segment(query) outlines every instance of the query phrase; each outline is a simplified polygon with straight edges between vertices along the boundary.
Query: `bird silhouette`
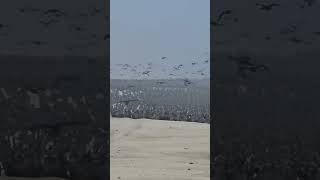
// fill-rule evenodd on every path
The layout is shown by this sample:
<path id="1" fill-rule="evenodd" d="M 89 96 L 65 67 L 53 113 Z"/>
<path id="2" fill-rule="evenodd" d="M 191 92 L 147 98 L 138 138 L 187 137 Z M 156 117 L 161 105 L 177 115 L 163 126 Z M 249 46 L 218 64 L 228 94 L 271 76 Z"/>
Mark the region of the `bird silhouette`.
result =
<path id="1" fill-rule="evenodd" d="M 299 7 L 304 8 L 307 6 L 309 7 L 313 6 L 316 1 L 317 0 L 303 0 L 303 4 Z"/>
<path id="2" fill-rule="evenodd" d="M 164 84 L 166 82 L 161 81 L 159 81 L 155 83 L 159 84 Z"/>
<path id="3" fill-rule="evenodd" d="M 293 37 L 289 39 L 289 43 L 290 42 L 297 44 L 311 44 L 311 42 L 305 41 L 301 39 L 298 39 L 297 37 Z"/>
<path id="4" fill-rule="evenodd" d="M 282 34 L 286 34 L 293 33 L 297 30 L 297 26 L 295 25 L 289 25 L 289 27 L 282 30 L 281 33 Z"/>
<path id="5" fill-rule="evenodd" d="M 215 21 L 211 21 L 210 24 L 212 26 L 222 26 L 223 24 Z"/>
<path id="6" fill-rule="evenodd" d="M 45 89 L 43 88 L 28 88 L 29 91 L 34 94 L 38 94 L 45 91 Z"/>
<path id="7" fill-rule="evenodd" d="M 161 57 L 161 59 L 166 59 L 168 57 Z"/>
<path id="8" fill-rule="evenodd" d="M 257 4 L 255 5 L 260 7 L 260 11 L 261 10 L 269 11 L 273 9 L 273 7 L 280 6 L 280 4 L 276 3 L 267 4 L 255 3 Z"/>
<path id="9" fill-rule="evenodd" d="M 7 27 L 8 27 L 8 25 L 0 24 L 0 29 Z"/>
<path id="10" fill-rule="evenodd" d="M 149 77 L 149 73 L 152 71 L 145 71 L 141 73 L 144 75 L 148 75 Z"/>
<path id="11" fill-rule="evenodd" d="M 177 66 L 172 67 L 175 69 L 173 70 L 179 70 L 184 66 L 181 64 Z"/>
<path id="12" fill-rule="evenodd" d="M 230 56 L 228 58 L 233 61 L 237 63 L 238 73 L 242 78 L 246 77 L 248 72 L 252 72 L 265 71 L 269 72 L 271 70 L 266 65 L 258 64 L 252 60 L 252 58 L 248 56 L 242 56 L 238 57 Z"/>
<path id="13" fill-rule="evenodd" d="M 79 26 L 81 25 L 76 25 L 75 24 L 71 25 L 72 28 L 77 31 L 84 31 L 85 29 L 86 28 Z"/>
<path id="14" fill-rule="evenodd" d="M 32 44 L 39 45 L 44 45 L 48 43 L 44 41 L 43 41 L 32 41 Z"/>
<path id="15" fill-rule="evenodd" d="M 223 11 L 218 15 L 217 22 L 220 22 L 225 15 L 229 15 L 232 14 L 232 10 L 225 10 Z"/>
<path id="16" fill-rule="evenodd" d="M 48 26 L 55 23 L 58 23 L 59 21 L 54 19 L 50 19 L 48 20 L 44 21 L 46 20 L 41 20 L 40 23 L 46 26 Z"/>
<path id="17" fill-rule="evenodd" d="M 110 34 L 105 34 L 104 39 L 104 40 L 109 39 L 110 39 Z"/>
<path id="18" fill-rule="evenodd" d="M 187 79 L 184 79 L 184 85 L 187 86 L 191 84 L 193 83 L 189 80 Z"/>
<path id="19" fill-rule="evenodd" d="M 22 13 L 27 13 L 31 12 L 32 13 L 36 12 L 40 12 L 41 10 L 42 9 L 34 8 L 19 8 L 18 11 Z"/>
<path id="20" fill-rule="evenodd" d="M 47 15 L 51 15 L 57 17 L 66 16 L 67 14 L 63 11 L 56 9 L 49 9 L 43 12 L 43 14 Z"/>
<path id="21" fill-rule="evenodd" d="M 135 102 L 140 100 L 136 99 L 133 99 L 135 100 L 128 100 L 118 101 L 118 103 L 124 103 L 125 105 L 129 105 L 130 102 Z"/>

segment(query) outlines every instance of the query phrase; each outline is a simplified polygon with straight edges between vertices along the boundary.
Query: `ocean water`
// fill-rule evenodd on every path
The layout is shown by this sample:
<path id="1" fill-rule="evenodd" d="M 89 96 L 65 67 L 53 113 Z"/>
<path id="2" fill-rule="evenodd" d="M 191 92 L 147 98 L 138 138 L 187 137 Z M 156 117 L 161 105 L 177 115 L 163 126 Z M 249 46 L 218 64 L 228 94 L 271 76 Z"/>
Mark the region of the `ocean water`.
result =
<path id="1" fill-rule="evenodd" d="M 113 79 L 110 83 L 110 98 L 111 104 L 110 109 L 112 116 L 116 117 L 143 118 L 178 121 L 185 121 L 206 123 L 210 123 L 210 90 L 209 79 L 168 79 L 146 80 L 127 80 Z"/>

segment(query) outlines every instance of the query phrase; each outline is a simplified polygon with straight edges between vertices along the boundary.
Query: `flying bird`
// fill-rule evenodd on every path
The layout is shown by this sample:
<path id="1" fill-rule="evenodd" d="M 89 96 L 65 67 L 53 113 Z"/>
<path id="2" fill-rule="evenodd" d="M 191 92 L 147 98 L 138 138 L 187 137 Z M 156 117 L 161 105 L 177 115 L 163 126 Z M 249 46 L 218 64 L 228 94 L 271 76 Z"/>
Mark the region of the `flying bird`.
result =
<path id="1" fill-rule="evenodd" d="M 212 26 L 222 26 L 224 24 L 220 23 L 219 23 L 215 21 L 211 21 L 210 24 Z"/>
<path id="2" fill-rule="evenodd" d="M 31 93 L 36 94 L 38 94 L 45 91 L 45 89 L 43 88 L 32 88 L 28 89 Z"/>
<path id="3" fill-rule="evenodd" d="M 177 70 L 179 70 L 184 66 L 181 64 L 177 66 L 174 66 L 174 69 Z"/>
<path id="4" fill-rule="evenodd" d="M 125 100 L 117 102 L 119 103 L 124 103 L 125 105 L 129 105 L 130 102 L 140 101 L 137 99 L 133 99 L 135 100 Z"/>
<path id="5" fill-rule="evenodd" d="M 308 42 L 301 39 L 298 39 L 297 37 L 293 37 L 288 40 L 291 42 L 297 44 L 302 44 L 300 43 L 307 44 L 311 44 L 311 42 Z"/>
<path id="6" fill-rule="evenodd" d="M 164 84 L 166 82 L 161 81 L 159 81 L 155 83 L 159 84 Z"/>
<path id="7" fill-rule="evenodd" d="M 189 80 L 187 79 L 184 79 L 184 85 L 187 86 L 191 84 L 193 83 Z"/>
<path id="8" fill-rule="evenodd" d="M 281 31 L 281 34 L 285 34 L 294 33 L 296 31 L 297 27 L 296 25 L 289 25 L 289 27 L 284 29 L 284 30 Z"/>
<path id="9" fill-rule="evenodd" d="M 267 4 L 255 3 L 257 4 L 255 5 L 260 7 L 260 11 L 261 10 L 269 11 L 273 9 L 273 7 L 280 6 L 280 4 L 276 3 Z"/>
<path id="10" fill-rule="evenodd" d="M 79 31 L 83 31 L 86 29 L 78 25 L 72 24 L 74 25 L 71 25 L 74 30 Z"/>
<path id="11" fill-rule="evenodd" d="M 152 71 L 145 71 L 141 73 L 144 75 L 148 75 L 149 77 L 149 73 Z"/>
<path id="12" fill-rule="evenodd" d="M 43 41 L 32 41 L 32 44 L 39 45 L 44 45 L 48 43 L 44 41 Z"/>
<path id="13" fill-rule="evenodd" d="M 0 24 L 0 29 L 3 28 L 8 27 L 8 25 Z"/>
<path id="14" fill-rule="evenodd" d="M 218 16 L 217 21 L 220 22 L 225 15 L 229 15 L 232 14 L 232 10 L 225 10 L 221 12 Z"/>
<path id="15" fill-rule="evenodd" d="M 31 8 L 20 8 L 18 9 L 21 13 L 30 12 L 39 12 L 40 10 L 41 9 Z"/>
<path id="16" fill-rule="evenodd" d="M 258 64 L 253 61 L 251 57 L 245 56 L 233 57 L 235 56 L 229 56 L 228 58 L 231 60 L 236 62 L 238 67 L 238 73 L 240 76 L 241 77 L 246 77 L 248 71 L 249 72 L 256 72 L 260 70 L 269 72 L 271 70 L 266 65 Z"/>
<path id="17" fill-rule="evenodd" d="M 310 7 L 313 5 L 315 5 L 313 4 L 317 1 L 315 0 L 303 0 L 303 4 L 299 7 L 304 8 L 307 6 Z"/>
<path id="18" fill-rule="evenodd" d="M 168 57 L 161 57 L 161 59 L 166 59 Z"/>
<path id="19" fill-rule="evenodd" d="M 49 26 L 51 24 L 58 23 L 59 21 L 54 19 L 50 19 L 46 21 L 42 20 L 41 19 L 40 23 L 46 26 Z"/>
<path id="20" fill-rule="evenodd" d="M 104 40 L 109 39 L 110 39 L 110 34 L 106 34 L 104 37 Z"/>
<path id="21" fill-rule="evenodd" d="M 67 14 L 63 11 L 56 9 L 49 9 L 45 11 L 44 10 L 43 14 L 50 15 L 52 15 L 56 17 L 66 16 Z"/>

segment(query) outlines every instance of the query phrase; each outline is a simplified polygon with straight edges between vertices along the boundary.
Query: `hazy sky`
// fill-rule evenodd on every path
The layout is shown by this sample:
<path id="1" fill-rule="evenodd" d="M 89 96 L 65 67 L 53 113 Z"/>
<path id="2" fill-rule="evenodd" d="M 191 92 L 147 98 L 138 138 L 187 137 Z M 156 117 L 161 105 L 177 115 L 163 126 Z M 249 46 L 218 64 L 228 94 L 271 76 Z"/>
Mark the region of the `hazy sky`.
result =
<path id="1" fill-rule="evenodd" d="M 205 60 L 209 57 L 210 31 L 210 0 L 111 0 L 111 13 L 110 17 L 111 33 L 111 37 L 110 41 L 111 47 L 111 68 L 116 69 L 115 64 L 146 64 L 149 62 L 158 63 L 162 62 L 161 57 L 166 56 L 166 65 L 189 64 L 196 61 L 201 62 Z"/>

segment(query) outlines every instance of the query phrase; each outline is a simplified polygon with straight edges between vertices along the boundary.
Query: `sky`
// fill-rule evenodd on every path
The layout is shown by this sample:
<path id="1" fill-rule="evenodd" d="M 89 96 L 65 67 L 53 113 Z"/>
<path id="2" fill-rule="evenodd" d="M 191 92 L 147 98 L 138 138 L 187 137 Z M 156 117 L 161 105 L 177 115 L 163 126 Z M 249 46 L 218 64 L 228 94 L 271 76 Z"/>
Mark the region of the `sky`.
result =
<path id="1" fill-rule="evenodd" d="M 181 76 L 190 75 L 192 70 L 195 72 L 206 68 L 206 75 L 209 75 L 209 64 L 201 63 L 209 58 L 210 38 L 210 0 L 133 0 L 111 0 L 110 28 L 111 32 L 110 44 L 111 48 L 110 58 L 111 62 L 111 78 L 122 78 L 138 77 L 144 69 L 142 66 L 136 71 L 120 69 L 116 64 L 123 64 L 136 65 L 141 64 L 147 66 L 148 62 L 153 64 L 151 70 L 150 77 L 163 77 L 168 76 L 170 70 L 168 69 L 183 63 L 184 69 L 179 71 Z M 195 70 L 196 65 L 191 65 L 192 61 L 202 65 Z M 165 59 L 160 59 L 163 57 L 168 57 Z M 167 72 L 162 72 L 165 68 Z"/>

